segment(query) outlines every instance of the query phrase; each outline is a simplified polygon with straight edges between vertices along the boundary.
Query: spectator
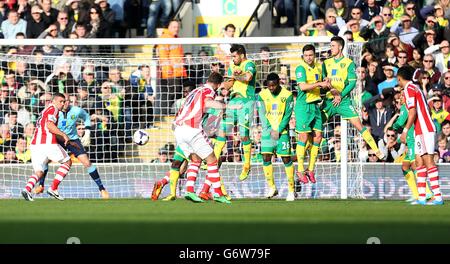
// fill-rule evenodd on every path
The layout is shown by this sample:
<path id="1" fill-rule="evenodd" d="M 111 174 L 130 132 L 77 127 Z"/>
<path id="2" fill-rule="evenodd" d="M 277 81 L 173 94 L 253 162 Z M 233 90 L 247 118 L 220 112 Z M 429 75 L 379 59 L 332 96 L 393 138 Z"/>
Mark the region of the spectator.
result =
<path id="1" fill-rule="evenodd" d="M 376 156 L 375 152 L 371 149 L 369 149 L 368 152 L 368 157 L 367 162 L 372 163 L 379 162 L 383 162 Z"/>
<path id="2" fill-rule="evenodd" d="M 152 160 L 151 163 L 170 163 L 169 157 L 168 155 L 168 151 L 164 148 L 160 148 L 158 152 L 158 156 L 157 158 Z"/>
<path id="3" fill-rule="evenodd" d="M 80 8 L 80 0 L 67 0 L 66 5 L 66 10 L 64 10 L 68 13 L 69 19 L 69 21 L 73 21 L 76 23 L 81 19 L 81 21 L 84 15 Z"/>
<path id="4" fill-rule="evenodd" d="M 0 126 L 0 153 L 2 153 L 6 152 L 7 149 L 13 148 L 16 144 L 18 135 L 16 134 L 12 134 L 11 132 L 8 124 L 3 124 L 1 125 Z"/>
<path id="5" fill-rule="evenodd" d="M 422 71 L 428 72 L 428 73 L 430 76 L 430 84 L 433 85 L 439 82 L 441 75 L 441 73 L 437 67 L 435 67 L 435 62 L 434 57 L 430 54 L 426 54 L 428 55 L 424 55 L 423 62 L 423 66 Z"/>
<path id="6" fill-rule="evenodd" d="M 386 26 L 383 20 L 380 16 L 376 16 L 370 21 L 369 25 L 361 29 L 360 36 L 367 40 L 371 41 L 367 43 L 367 47 L 372 51 L 375 58 L 380 59 L 385 51 L 387 36 L 388 38 L 389 31 Z"/>
<path id="7" fill-rule="evenodd" d="M 86 87 L 90 93 L 88 94 L 97 95 L 100 93 L 100 83 L 96 80 L 95 75 L 95 73 L 92 68 L 88 67 L 85 67 L 83 71 L 82 78 L 82 79 L 79 84 L 80 87 Z"/>
<path id="8" fill-rule="evenodd" d="M 445 16 L 445 12 L 443 6 L 440 4 L 436 4 L 434 7 L 435 14 L 434 12 L 434 14 L 436 18 L 437 22 L 440 27 L 446 27 L 449 25 L 449 21 L 448 20 Z M 448 5 L 448 1 L 444 1 L 447 2 L 447 7 Z"/>
<path id="9" fill-rule="evenodd" d="M 447 72 L 450 58 L 450 46 L 449 41 L 445 40 L 443 40 L 439 45 L 435 45 L 430 47 L 425 50 L 425 54 L 432 54 L 434 57 L 436 62 L 436 66 L 441 73 Z"/>
<path id="10" fill-rule="evenodd" d="M 10 97 L 9 92 L 10 94 L 8 87 L 4 85 L 1 86 L 0 99 L 0 124 L 3 124 L 4 122 L 4 117 L 9 110 Z"/>
<path id="11" fill-rule="evenodd" d="M 15 73 L 11 71 L 8 71 L 4 76 L 4 80 L 6 81 L 5 85 L 8 87 L 9 93 L 12 96 L 16 96 L 19 88 L 20 88 L 18 83 L 17 82 L 15 77 Z"/>
<path id="12" fill-rule="evenodd" d="M 112 118 L 112 123 L 117 124 L 122 122 L 121 108 L 122 104 L 122 99 L 121 94 L 117 94 L 112 92 L 113 84 L 109 82 L 104 82 L 101 86 L 101 93 L 98 98 L 99 100 L 96 107 L 97 109 L 101 109 L 104 115 L 105 110 L 111 114 L 107 114 Z"/>
<path id="13" fill-rule="evenodd" d="M 319 20 L 314 20 L 310 22 L 305 24 L 299 29 L 302 34 L 306 36 L 327 36 L 331 37 L 334 36 L 332 32 L 327 31 L 325 27 L 325 23 L 324 19 L 317 19 Z"/>
<path id="14" fill-rule="evenodd" d="M 215 56 L 217 56 L 219 60 L 220 61 L 227 66 L 228 66 L 231 56 L 230 47 L 231 49 L 231 44 L 225 43 L 223 44 L 219 44 L 216 50 L 216 52 Z M 235 37 L 236 27 L 232 24 L 228 24 L 224 27 L 223 31 L 222 36 L 224 38 L 233 38 Z"/>
<path id="15" fill-rule="evenodd" d="M 116 37 L 116 32 L 119 38 L 125 38 L 127 29 L 127 23 L 124 19 L 124 8 L 125 0 L 108 0 L 108 4 L 112 7 L 111 8 L 115 13 L 115 19 L 112 25 L 112 32 L 111 32 L 113 37 Z M 121 46 L 120 48 L 122 53 L 126 52 L 125 51 L 125 46 Z"/>
<path id="16" fill-rule="evenodd" d="M 280 59 L 276 57 L 275 53 L 271 55 L 269 47 L 265 46 L 264 46 L 260 48 L 259 53 L 259 59 L 255 60 L 256 72 L 256 86 L 259 86 L 260 89 L 264 86 L 263 81 L 266 80 L 267 75 L 271 72 L 280 72 Z"/>
<path id="17" fill-rule="evenodd" d="M 359 1 L 359 7 L 361 8 L 362 14 L 362 18 L 368 21 L 371 21 L 374 17 L 379 15 L 381 11 L 381 7 L 377 4 L 375 0 L 369 0 L 365 1 Z"/>
<path id="18" fill-rule="evenodd" d="M 9 11 L 9 9 L 8 5 L 4 4 L 7 2 L 5 0 L 1 0 L 3 1 L 0 1 L 0 25 L 3 24 L 1 23 L 7 19 L 7 15 Z"/>
<path id="19" fill-rule="evenodd" d="M 32 137 L 34 136 L 35 126 L 33 122 L 31 122 L 25 125 L 24 134 L 24 138 L 26 139 L 27 145 L 28 147 L 31 143 Z"/>
<path id="20" fill-rule="evenodd" d="M 170 18 L 170 15 L 172 11 L 172 4 L 171 0 L 160 0 L 158 1 L 152 1 L 149 7 L 149 14 L 147 22 L 147 37 L 152 38 L 156 37 L 156 29 L 158 25 L 157 23 L 159 20 L 160 26 L 164 27 L 168 26 Z"/>
<path id="21" fill-rule="evenodd" d="M 436 127 L 436 129 L 439 133 L 441 130 L 442 124 L 444 120 L 450 120 L 450 114 L 444 108 L 443 110 L 442 98 L 437 96 L 436 96 L 429 99 L 428 102 L 431 103 L 431 116 Z"/>
<path id="22" fill-rule="evenodd" d="M 350 18 L 350 11 L 347 5 L 347 1 L 341 0 L 333 0 L 333 8 L 335 9 L 338 16 L 339 17 L 341 17 L 344 21 L 348 21 Z M 350 3 L 348 3 L 349 4 L 348 6 L 354 6 Z"/>
<path id="23" fill-rule="evenodd" d="M 38 38 L 43 31 L 50 25 L 49 21 L 45 21 L 43 15 L 42 16 L 43 11 L 42 10 L 39 6 L 36 5 L 31 7 L 31 18 L 28 22 L 27 20 L 26 31 L 26 36 L 29 38 Z"/>
<path id="24" fill-rule="evenodd" d="M 88 32 L 87 27 L 85 24 L 81 23 L 76 23 L 78 24 L 75 24 L 75 33 L 76 38 L 80 39 L 88 38 L 89 37 L 87 33 Z M 79 55 L 86 55 L 91 53 L 91 47 L 89 46 L 83 45 L 85 46 L 74 46 L 75 52 Z M 75 38 L 71 33 L 69 36 L 69 38 Z"/>
<path id="25" fill-rule="evenodd" d="M 159 128 L 153 125 L 154 119 L 154 105 L 157 95 L 153 88 L 151 84 L 151 71 L 149 65 L 141 65 L 138 70 L 133 73 L 130 78 L 130 82 L 133 88 L 132 90 L 136 92 L 138 97 L 136 98 L 139 103 L 136 107 L 139 111 L 138 116 L 140 120 L 138 120 L 141 128 L 155 129 Z"/>
<path id="26" fill-rule="evenodd" d="M 436 35 L 435 31 L 430 29 L 431 30 L 427 30 L 416 35 L 412 41 L 413 41 L 414 46 L 420 50 L 422 54 L 428 48 L 434 45 L 436 45 L 437 41 Z"/>
<path id="27" fill-rule="evenodd" d="M 31 153 L 27 145 L 27 142 L 25 138 L 21 137 L 19 137 L 16 144 L 15 153 L 16 156 L 18 161 L 22 163 L 30 163 L 31 161 Z"/>
<path id="28" fill-rule="evenodd" d="M 21 60 L 17 60 L 16 65 L 15 74 L 15 78 L 17 83 L 19 87 L 21 87 L 26 84 L 24 83 L 27 81 L 28 81 L 31 76 L 30 75 L 30 71 L 28 70 L 28 66 L 27 62 Z"/>
<path id="29" fill-rule="evenodd" d="M 398 85 L 397 79 L 395 78 L 394 73 L 397 69 L 391 64 L 386 64 L 388 65 L 383 66 L 383 71 L 386 77 L 386 80 L 385 80 L 379 84 L 378 85 L 378 94 L 382 94 L 382 91 L 387 88 L 392 88 Z"/>
<path id="30" fill-rule="evenodd" d="M 52 74 L 49 75 L 47 79 L 46 84 L 48 86 L 48 90 L 52 93 L 58 92 L 61 93 L 67 93 L 72 94 L 76 93 L 77 84 L 74 79 L 71 72 L 71 65 L 67 62 L 59 65 Z"/>
<path id="31" fill-rule="evenodd" d="M 394 33 L 390 33 L 388 37 L 389 37 L 387 42 L 389 47 L 389 45 L 392 45 L 393 47 L 395 56 L 399 56 L 398 55 L 400 51 L 404 51 L 406 52 L 408 57 L 408 61 L 412 60 L 412 57 L 413 47 L 401 41 L 399 37 Z"/>
<path id="32" fill-rule="evenodd" d="M 360 91 L 362 92 L 362 103 L 367 99 L 368 99 L 378 94 L 378 90 L 377 87 L 373 81 L 368 77 L 366 73 L 366 69 L 363 67 L 358 67 L 357 70 L 357 79 L 356 88 Z"/>
<path id="33" fill-rule="evenodd" d="M 440 163 L 449 162 L 445 159 L 444 155 L 447 154 L 448 157 L 449 149 L 447 148 L 448 142 L 449 144 L 447 137 L 444 135 L 442 134 L 441 133 L 437 139 L 437 149 L 438 163 Z"/>
<path id="34" fill-rule="evenodd" d="M 12 135 L 18 135 L 16 136 L 23 135 L 24 131 L 24 130 L 23 126 L 19 123 L 18 122 L 18 113 L 15 111 L 10 111 L 5 118 L 5 123 L 9 125 L 9 128 Z"/>
<path id="35" fill-rule="evenodd" d="M 293 27 L 295 22 L 294 1 L 292 0 L 275 0 L 273 4 L 274 11 L 274 15 L 276 18 L 275 26 L 278 26 L 282 25 L 288 27 Z M 319 14 L 319 9 L 315 2 L 310 0 L 304 0 L 302 3 L 302 14 L 301 19 L 306 21 L 307 10 L 310 9 L 313 16 L 317 18 Z"/>
<path id="36" fill-rule="evenodd" d="M 416 69 L 422 68 L 423 67 L 423 63 L 422 58 L 423 58 L 423 54 L 419 49 L 415 48 L 413 50 L 413 60 L 407 63 L 411 66 Z"/>
<path id="37" fill-rule="evenodd" d="M 89 92 L 89 90 L 87 86 L 78 86 L 77 90 L 79 107 L 82 108 L 92 115 L 93 114 L 95 113 L 95 104 L 98 100 L 99 101 L 96 95 Z M 99 121 L 98 125 L 102 124 L 101 122 L 105 121 L 104 123 L 108 124 L 108 121 L 106 118 L 106 122 L 102 117 L 96 118 L 92 118 L 91 116 L 91 119 L 95 119 L 97 124 Z"/>
<path id="38" fill-rule="evenodd" d="M 187 76 L 184 67 L 183 55 L 184 53 L 182 45 L 168 45 L 166 44 L 157 46 L 159 57 L 160 71 L 161 77 L 158 78 L 159 82 L 156 100 L 156 115 L 166 115 L 170 112 L 170 107 L 175 101 L 177 99 L 181 98 L 182 92 L 182 80 Z M 179 21 L 174 20 L 169 23 L 168 27 L 160 38 L 177 38 L 178 36 L 180 26 Z"/>
<path id="39" fill-rule="evenodd" d="M 401 49 L 398 53 L 397 58 L 397 65 L 396 63 L 397 68 L 400 68 L 405 66 L 409 66 L 408 61 L 408 55 L 406 51 L 402 50 Z"/>
<path id="40" fill-rule="evenodd" d="M 414 0 L 408 0 L 408 1 L 405 6 L 405 14 L 406 14 L 410 17 L 411 21 L 411 27 L 415 28 L 418 30 L 419 30 L 423 27 L 421 26 L 423 19 L 421 22 L 421 19 L 418 15 L 417 17 L 418 12 L 418 8 Z"/>
<path id="41" fill-rule="evenodd" d="M 420 71 L 418 76 L 418 80 L 417 81 L 425 96 L 429 94 L 428 93 L 431 89 L 430 79 L 430 75 L 428 72 L 424 71 Z"/>
<path id="42" fill-rule="evenodd" d="M 137 33 L 135 33 L 139 36 L 143 35 L 143 31 L 141 27 L 141 24 L 142 20 L 148 20 L 148 15 L 149 11 L 145 10 L 142 10 L 145 8 L 142 3 L 144 1 L 134 0 L 125 0 L 124 5 L 123 12 L 124 10 L 124 21 L 126 24 L 129 30 L 134 29 L 136 29 Z M 149 6 L 147 6 L 148 10 Z"/>
<path id="43" fill-rule="evenodd" d="M 27 22 L 19 17 L 18 11 L 14 10 L 10 10 L 8 14 L 8 19 L 2 22 L 1 26 L 1 30 L 5 39 L 15 39 L 17 33 L 21 32 L 25 34 L 26 32 Z"/>
<path id="44" fill-rule="evenodd" d="M 103 17 L 102 10 L 98 5 L 95 5 L 90 8 L 88 23 L 87 22 L 88 27 L 87 31 L 89 32 L 88 35 L 89 38 L 108 38 L 112 36 L 111 31 L 111 24 Z M 100 45 L 99 48 L 99 52 L 103 54 L 111 54 L 111 46 L 107 45 Z"/>
<path id="45" fill-rule="evenodd" d="M 39 99 L 43 92 L 44 84 L 43 82 L 36 79 L 30 79 L 30 80 L 26 82 L 26 84 L 19 89 L 17 96 L 21 102 L 21 106 L 27 107 L 32 113 L 36 115 L 40 113 L 38 112 L 39 108 L 38 107 L 39 103 Z M 28 118 L 20 122 L 21 121 L 18 122 L 24 125 L 29 122 Z"/>
<path id="46" fill-rule="evenodd" d="M 100 8 L 102 12 L 101 13 L 105 21 L 109 23 L 110 26 L 113 26 L 115 22 L 116 18 L 116 13 L 110 6 L 110 5 L 107 0 L 95 0 L 95 4 L 99 5 Z"/>
<path id="47" fill-rule="evenodd" d="M 52 7 L 52 0 L 41 0 L 40 3 L 41 7 L 43 12 L 42 13 L 43 20 L 44 20 L 49 24 L 47 25 L 53 24 L 57 22 L 57 18 L 60 11 L 56 8 Z"/>
<path id="48" fill-rule="evenodd" d="M 380 98 L 375 101 L 375 107 L 370 107 L 368 111 L 369 117 L 369 121 L 370 125 L 372 128 L 371 132 L 373 137 L 376 142 L 383 138 L 384 134 L 384 128 L 389 120 L 391 119 L 394 113 L 391 107 L 386 108 L 384 104 L 383 105 L 383 100 Z"/>
<path id="49" fill-rule="evenodd" d="M 359 26 L 359 27 L 358 31 L 369 24 L 369 21 L 363 18 L 362 17 L 362 9 L 356 6 L 352 6 L 350 10 L 350 17 L 348 21 L 350 21 L 352 20 L 356 22 Z M 344 26 L 344 23 L 338 23 L 339 28 L 342 26 Z"/>
<path id="50" fill-rule="evenodd" d="M 338 35 L 339 31 L 339 28 L 337 24 L 337 16 L 336 11 L 334 8 L 330 8 L 326 10 L 325 15 L 325 29 L 330 32 L 334 35 Z"/>
<path id="51" fill-rule="evenodd" d="M 408 14 L 404 14 L 391 28 L 390 31 L 395 34 L 399 36 L 401 42 L 405 43 L 411 46 L 414 46 L 413 41 L 414 37 L 419 33 L 418 29 L 412 26 L 412 22 L 411 18 Z"/>
<path id="52" fill-rule="evenodd" d="M 402 143 L 398 142 L 397 138 L 398 138 L 397 132 L 392 128 L 388 128 L 383 138 L 379 139 L 378 143 L 378 147 L 384 154 L 386 158 L 385 157 L 385 162 L 395 162 L 405 151 L 405 145 Z"/>
<path id="53" fill-rule="evenodd" d="M 388 6 L 384 6 L 382 9 L 381 15 L 384 23 L 389 30 L 394 24 L 397 20 L 393 18 L 393 10 L 392 8 Z"/>
<path id="54" fill-rule="evenodd" d="M 16 6 L 15 10 L 17 10 L 17 12 L 20 18 L 25 20 L 26 21 L 32 20 L 31 19 L 31 6 L 28 2 L 28 0 L 17 0 L 16 2 Z"/>
<path id="55" fill-rule="evenodd" d="M 18 163 L 18 162 L 15 151 L 11 148 L 7 148 L 9 149 L 6 149 L 3 160 L 1 160 L 1 163 Z"/>
<path id="56" fill-rule="evenodd" d="M 72 78 L 76 81 L 79 81 L 81 77 L 81 69 L 83 65 L 83 63 L 81 59 L 77 56 L 75 56 L 75 47 L 70 45 L 65 45 L 67 46 L 63 46 L 63 52 L 61 56 L 55 59 L 53 66 L 54 71 L 55 70 L 59 68 L 64 68 L 68 66 L 65 64 L 68 64 L 70 68 L 70 73 L 72 74 Z"/>
<path id="57" fill-rule="evenodd" d="M 69 20 L 68 12 L 62 11 L 60 12 L 59 12 L 57 16 L 56 23 L 53 23 L 57 26 L 58 32 L 58 36 L 64 38 L 69 38 L 69 34 L 71 33 L 74 26 L 74 22 Z"/>

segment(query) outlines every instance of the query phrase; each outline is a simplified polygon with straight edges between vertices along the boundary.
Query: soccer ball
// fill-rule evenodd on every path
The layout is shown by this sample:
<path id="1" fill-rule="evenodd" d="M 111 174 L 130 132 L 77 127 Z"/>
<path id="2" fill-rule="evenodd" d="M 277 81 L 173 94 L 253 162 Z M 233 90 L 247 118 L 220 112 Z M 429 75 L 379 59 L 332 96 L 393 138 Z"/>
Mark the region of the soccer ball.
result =
<path id="1" fill-rule="evenodd" d="M 134 143 L 141 146 L 146 144 L 149 140 L 149 136 L 147 132 L 143 130 L 137 130 L 134 134 L 133 139 Z"/>

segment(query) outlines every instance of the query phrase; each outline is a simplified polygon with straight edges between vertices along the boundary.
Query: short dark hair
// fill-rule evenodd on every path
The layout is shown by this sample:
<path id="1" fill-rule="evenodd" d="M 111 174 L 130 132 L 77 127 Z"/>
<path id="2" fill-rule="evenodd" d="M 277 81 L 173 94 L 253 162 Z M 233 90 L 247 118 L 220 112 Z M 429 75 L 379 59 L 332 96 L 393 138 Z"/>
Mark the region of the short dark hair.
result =
<path id="1" fill-rule="evenodd" d="M 268 46 L 264 46 L 260 48 L 260 52 L 264 51 L 269 52 L 270 52 L 270 48 Z"/>
<path id="2" fill-rule="evenodd" d="M 55 94 L 54 92 L 52 99 L 54 99 L 58 97 L 64 98 L 65 100 L 65 95 L 61 93 L 57 92 Z"/>
<path id="3" fill-rule="evenodd" d="M 228 24 L 224 27 L 225 31 L 229 28 L 231 28 L 235 30 L 236 30 L 236 26 L 235 28 L 234 24 L 230 24 L 232 23 Z"/>
<path id="4" fill-rule="evenodd" d="M 412 79 L 414 72 L 414 68 L 408 65 L 409 66 L 402 66 L 397 72 L 397 76 L 400 77 L 405 80 L 412 80 Z"/>
<path id="5" fill-rule="evenodd" d="M 276 73 L 272 72 L 268 74 L 266 78 L 266 80 L 267 82 L 272 81 L 279 81 L 280 79 L 279 75 Z"/>
<path id="6" fill-rule="evenodd" d="M 12 115 L 17 116 L 18 115 L 17 111 L 10 111 L 9 114 L 10 117 Z"/>
<path id="7" fill-rule="evenodd" d="M 195 89 L 196 84 L 195 83 L 193 80 L 189 79 L 183 82 L 183 88 L 188 88 L 190 92 L 191 91 L 194 89 Z"/>
<path id="8" fill-rule="evenodd" d="M 303 53 L 305 53 L 305 51 L 310 51 L 312 50 L 315 54 L 315 47 L 313 45 L 309 44 L 308 44 L 304 46 L 302 50 Z"/>
<path id="9" fill-rule="evenodd" d="M 450 120 L 445 120 L 441 123 L 441 127 L 443 127 L 449 124 L 450 124 Z"/>
<path id="10" fill-rule="evenodd" d="M 224 79 L 222 75 L 221 74 L 216 72 L 212 72 L 208 78 L 207 82 L 213 83 L 216 84 L 220 84 L 222 83 Z"/>
<path id="11" fill-rule="evenodd" d="M 335 36 L 331 38 L 331 42 L 335 41 L 336 42 L 340 45 L 341 45 L 342 49 L 345 45 L 345 42 L 343 38 L 339 36 Z"/>
<path id="12" fill-rule="evenodd" d="M 244 54 L 242 55 L 246 56 L 246 51 L 244 46 L 240 44 L 232 44 L 231 48 L 230 49 L 230 53 L 237 52 L 239 54 Z"/>

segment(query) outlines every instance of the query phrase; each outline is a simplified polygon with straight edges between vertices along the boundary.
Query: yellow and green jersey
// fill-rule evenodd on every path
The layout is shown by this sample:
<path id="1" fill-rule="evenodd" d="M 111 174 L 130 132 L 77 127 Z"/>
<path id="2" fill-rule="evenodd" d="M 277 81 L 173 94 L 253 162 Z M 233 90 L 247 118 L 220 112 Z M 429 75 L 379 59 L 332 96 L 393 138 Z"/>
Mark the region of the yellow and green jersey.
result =
<path id="1" fill-rule="evenodd" d="M 297 84 L 304 83 L 309 84 L 313 84 L 322 81 L 322 68 L 319 63 L 315 63 L 311 66 L 309 65 L 302 59 L 299 64 L 296 68 L 295 72 Z M 298 91 L 297 100 L 308 103 L 313 103 L 321 100 L 320 93 L 320 87 L 315 88 L 315 89 L 307 91 L 303 91 L 297 86 Z"/>
<path id="2" fill-rule="evenodd" d="M 392 126 L 394 130 L 398 130 L 406 125 L 408 117 L 408 111 L 406 105 L 407 104 L 403 104 L 400 109 L 399 117 L 397 119 Z M 413 124 L 408 131 L 406 141 L 407 141 L 407 145 L 409 148 L 413 148 L 414 146 L 414 124 Z"/>
<path id="3" fill-rule="evenodd" d="M 256 67 L 254 62 L 250 60 L 246 60 L 242 62 L 241 61 L 240 65 L 236 65 L 232 62 L 228 70 L 228 75 L 231 76 L 234 71 L 239 70 L 243 73 L 251 73 L 253 77 L 249 82 L 235 81 L 231 91 L 231 98 L 238 94 L 245 98 L 253 99 L 255 95 L 256 73 Z"/>
<path id="4" fill-rule="evenodd" d="M 307 31 L 306 35 L 309 36 L 319 36 L 319 30 L 315 29 L 311 29 Z M 327 30 L 326 32 L 326 36 L 331 37 L 335 36 L 334 35 L 333 33 Z"/>
<path id="5" fill-rule="evenodd" d="M 432 119 L 437 121 L 440 124 L 447 118 L 449 114 L 450 113 L 443 109 L 439 110 L 441 111 L 436 111 L 433 109 L 431 109 Z"/>
<path id="6" fill-rule="evenodd" d="M 342 57 L 338 59 L 332 58 L 326 59 L 322 65 L 322 74 L 323 78 L 330 78 L 332 87 L 336 89 L 340 92 L 342 97 L 347 96 L 355 86 L 357 78 L 356 73 L 356 67 L 354 62 L 350 58 Z M 331 99 L 333 98 L 332 94 L 328 91 L 326 95 L 327 98 Z"/>
<path id="7" fill-rule="evenodd" d="M 289 121 L 292 114 L 293 106 L 293 95 L 287 88 L 283 87 L 278 95 L 273 95 L 268 88 L 264 89 L 259 93 L 258 100 L 259 105 L 258 109 L 262 124 L 264 129 L 270 129 L 275 130 L 282 134 L 287 134 Z"/>

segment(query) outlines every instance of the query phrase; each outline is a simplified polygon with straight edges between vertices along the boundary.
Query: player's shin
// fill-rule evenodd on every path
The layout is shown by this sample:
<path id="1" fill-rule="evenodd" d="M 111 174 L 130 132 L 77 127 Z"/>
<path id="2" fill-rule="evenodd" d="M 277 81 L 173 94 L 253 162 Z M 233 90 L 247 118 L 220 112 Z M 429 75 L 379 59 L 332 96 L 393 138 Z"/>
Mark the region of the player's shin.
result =
<path id="1" fill-rule="evenodd" d="M 45 171 L 44 169 L 43 175 L 40 179 L 39 177 L 38 186 L 42 186 L 43 187 L 45 183 L 45 179 L 47 175 L 48 171 L 48 169 L 46 169 Z"/>
<path id="2" fill-rule="evenodd" d="M 207 175 L 201 191 L 201 192 L 208 193 L 209 193 L 211 185 L 211 182 L 208 175 Z"/>
<path id="3" fill-rule="evenodd" d="M 268 186 L 272 189 L 276 189 L 275 182 L 274 184 L 273 170 L 273 166 L 271 162 L 272 161 L 263 161 L 263 167 L 264 175 L 268 184 Z"/>
<path id="4" fill-rule="evenodd" d="M 426 197 L 426 183 L 427 171 L 425 167 L 426 166 L 421 166 L 417 168 L 417 189 L 418 187 L 419 200 L 424 201 L 425 201 Z"/>
<path id="5" fill-rule="evenodd" d="M 31 175 L 27 182 L 25 189 L 29 192 L 31 192 L 31 190 L 32 190 L 39 179 L 40 178 L 36 175 L 34 174 L 32 175 Z"/>
<path id="6" fill-rule="evenodd" d="M 402 170 L 406 181 L 411 192 L 413 197 L 416 199 L 418 199 L 418 191 L 416 183 L 414 174 L 412 170 Z"/>
<path id="7" fill-rule="evenodd" d="M 298 172 L 304 172 L 304 165 L 306 146 L 306 142 L 299 141 L 297 142 L 296 151 L 298 166 Z"/>
<path id="8" fill-rule="evenodd" d="M 436 201 L 437 200 L 442 200 L 442 195 L 440 189 L 439 178 L 438 173 L 438 169 L 435 165 L 427 170 L 427 172 L 430 182 L 431 188 L 433 192 Z"/>
<path id="9" fill-rule="evenodd" d="M 366 127 L 362 127 L 364 128 L 360 131 L 362 137 L 364 140 L 376 154 L 377 152 L 378 154 L 379 150 L 377 144 L 371 134 L 369 130 L 368 131 Z"/>
<path id="10" fill-rule="evenodd" d="M 217 162 L 213 163 L 209 163 L 207 164 L 208 174 L 208 178 L 210 181 L 215 193 L 220 197 L 220 196 L 224 196 L 223 195 L 221 188 L 221 183 L 220 174 L 219 174 Z"/>
<path id="11" fill-rule="evenodd" d="M 192 162 L 189 165 L 189 166 L 186 173 L 187 175 L 187 180 L 186 185 L 188 194 L 189 193 L 193 193 L 195 192 L 194 189 L 195 182 L 197 177 L 200 165 L 200 163 Z"/>
<path id="12" fill-rule="evenodd" d="M 246 141 L 242 142 L 243 146 L 244 166 L 245 167 L 250 168 L 251 150 L 251 141 L 247 140 L 249 141 Z"/>
<path id="13" fill-rule="evenodd" d="M 171 168 L 169 174 L 171 175 L 169 176 L 170 182 L 170 194 L 174 196 L 176 195 L 176 189 L 178 181 L 180 174 L 179 169 Z"/>
<path id="14" fill-rule="evenodd" d="M 219 159 L 223 149 L 226 144 L 226 139 L 227 138 L 218 136 L 216 142 L 214 146 L 214 153 L 217 159 Z"/>
<path id="15" fill-rule="evenodd" d="M 53 181 L 51 188 L 53 190 L 57 190 L 59 185 L 68 173 L 69 172 L 71 167 L 71 163 L 65 163 L 61 165 L 56 172 L 56 175 Z"/>
<path id="16" fill-rule="evenodd" d="M 318 156 L 319 151 L 320 143 L 318 143 L 314 142 L 311 149 L 310 154 L 308 170 L 312 172 L 313 172 L 315 168 L 315 164 Z"/>
<path id="17" fill-rule="evenodd" d="M 105 190 L 105 187 L 104 187 L 99 175 L 98 171 L 96 167 L 97 166 L 92 165 L 88 168 L 88 172 L 91 177 L 97 185 L 100 191 Z"/>
<path id="18" fill-rule="evenodd" d="M 287 176 L 288 184 L 288 190 L 290 193 L 295 191 L 294 188 L 294 167 L 292 161 L 289 161 L 289 162 L 285 164 L 285 171 Z"/>

